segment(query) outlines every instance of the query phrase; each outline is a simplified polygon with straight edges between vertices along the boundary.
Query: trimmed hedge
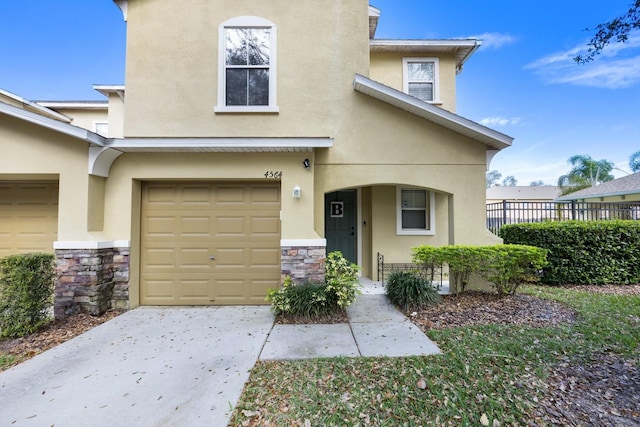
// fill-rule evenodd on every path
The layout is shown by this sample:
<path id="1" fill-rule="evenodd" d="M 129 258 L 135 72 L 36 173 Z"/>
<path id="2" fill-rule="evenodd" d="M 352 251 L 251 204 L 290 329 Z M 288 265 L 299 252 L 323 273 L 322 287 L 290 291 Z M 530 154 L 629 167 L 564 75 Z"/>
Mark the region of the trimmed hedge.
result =
<path id="1" fill-rule="evenodd" d="M 613 220 L 611 221 L 577 221 L 534 223 L 505 225 L 499 232 L 505 243 L 513 243 L 531 245 L 547 249 L 549 264 L 545 267 L 542 282 L 548 284 L 629 284 L 640 283 L 640 221 Z"/>
<path id="2" fill-rule="evenodd" d="M 48 317 L 47 309 L 51 306 L 54 287 L 55 270 L 54 263 L 54 256 L 50 254 L 22 254 L 9 256 L 0 260 L 0 336 L 15 337 L 24 336 L 34 332 L 47 321 Z"/>
<path id="3" fill-rule="evenodd" d="M 456 294 L 465 291 L 472 274 L 476 274 L 489 281 L 499 295 L 507 295 L 515 293 L 517 287 L 523 283 L 538 281 L 541 269 L 546 263 L 547 250 L 536 247 L 524 245 L 508 245 L 474 246 L 454 245 L 439 247 L 421 246 L 413 249 L 413 258 L 414 262 L 431 266 L 435 264 L 445 264 L 449 265 L 450 281 L 450 290 Z"/>

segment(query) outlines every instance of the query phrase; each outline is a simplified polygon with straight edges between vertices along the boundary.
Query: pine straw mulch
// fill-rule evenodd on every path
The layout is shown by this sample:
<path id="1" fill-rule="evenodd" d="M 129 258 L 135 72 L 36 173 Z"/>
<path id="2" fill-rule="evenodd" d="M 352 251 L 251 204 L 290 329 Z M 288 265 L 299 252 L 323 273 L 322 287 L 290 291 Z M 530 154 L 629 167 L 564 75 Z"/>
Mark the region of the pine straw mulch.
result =
<path id="1" fill-rule="evenodd" d="M 568 361 L 558 365 L 546 381 L 547 391 L 545 398 L 538 403 L 536 419 L 544 421 L 543 425 L 564 426 L 640 426 L 640 352 L 636 357 L 628 358 L 613 354 L 602 354 L 587 362 Z M 476 325 L 498 324 L 527 325 L 533 327 L 542 327 L 573 323 L 576 319 L 576 312 L 561 304 L 521 294 L 500 298 L 495 294 L 469 292 L 456 296 L 445 296 L 443 303 L 417 312 L 407 313 L 412 320 L 424 330 Z M 566 286 L 566 288 L 602 294 L 625 295 L 640 295 L 640 285 L 626 286 Z"/>
<path id="2" fill-rule="evenodd" d="M 121 314 L 119 311 L 109 311 L 100 316 L 93 316 L 83 313 L 74 314 L 60 320 L 55 320 L 46 325 L 36 332 L 28 336 L 24 337 L 9 339 L 0 339 L 0 352 L 12 356 L 16 357 L 16 364 L 35 356 L 83 333 Z M 0 366 L 0 371 L 4 370 Z"/>

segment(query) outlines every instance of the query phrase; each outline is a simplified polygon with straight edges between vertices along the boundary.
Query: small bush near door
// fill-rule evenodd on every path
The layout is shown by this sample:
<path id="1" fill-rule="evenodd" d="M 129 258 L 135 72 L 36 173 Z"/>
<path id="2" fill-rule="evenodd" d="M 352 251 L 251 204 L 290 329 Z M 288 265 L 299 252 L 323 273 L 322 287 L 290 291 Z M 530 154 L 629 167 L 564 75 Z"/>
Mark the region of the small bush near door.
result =
<path id="1" fill-rule="evenodd" d="M 34 332 L 47 321 L 49 308 L 52 302 L 55 275 L 54 256 L 50 254 L 20 254 L 6 257 L 0 260 L 0 336 L 13 337 L 24 336 Z"/>
<path id="2" fill-rule="evenodd" d="M 277 315 L 287 315 L 310 319 L 331 315 L 344 310 L 353 303 L 360 292 L 357 275 L 358 267 L 344 258 L 340 252 L 331 252 L 326 260 L 325 283 L 307 283 L 298 285 L 293 283 L 290 277 L 286 276 L 281 289 L 268 289 L 266 300 L 271 303 L 271 309 Z"/>
<path id="3" fill-rule="evenodd" d="M 387 295 L 390 301 L 399 307 L 405 310 L 418 310 L 432 304 L 439 303 L 442 299 L 438 292 L 438 288 L 426 279 L 415 272 L 405 271 L 393 271 L 390 275 L 385 285 Z"/>

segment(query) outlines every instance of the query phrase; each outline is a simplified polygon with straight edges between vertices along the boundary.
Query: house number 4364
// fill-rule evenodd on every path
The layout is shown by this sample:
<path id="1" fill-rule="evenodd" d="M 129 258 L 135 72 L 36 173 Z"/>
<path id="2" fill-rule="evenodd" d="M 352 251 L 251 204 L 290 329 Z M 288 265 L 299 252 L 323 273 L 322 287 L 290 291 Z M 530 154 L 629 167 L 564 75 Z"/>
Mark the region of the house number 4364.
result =
<path id="1" fill-rule="evenodd" d="M 269 179 L 281 179 L 283 174 L 283 172 L 281 171 L 266 171 L 264 174 L 264 178 Z"/>

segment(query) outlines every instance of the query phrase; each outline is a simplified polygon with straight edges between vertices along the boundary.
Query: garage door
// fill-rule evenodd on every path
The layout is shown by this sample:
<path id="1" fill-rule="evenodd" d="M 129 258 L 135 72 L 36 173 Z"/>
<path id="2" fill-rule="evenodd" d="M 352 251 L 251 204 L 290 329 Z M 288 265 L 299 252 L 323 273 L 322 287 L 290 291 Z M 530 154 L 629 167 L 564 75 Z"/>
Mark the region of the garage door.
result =
<path id="1" fill-rule="evenodd" d="M 279 287 L 280 280 L 280 183 L 237 183 L 183 182 L 177 183 L 145 183 L 142 193 L 141 247 L 141 303 L 147 305 L 224 305 L 263 304 L 267 289 Z"/>
<path id="2" fill-rule="evenodd" d="M 57 237 L 58 199 L 58 182 L 32 182 L 0 181 L 0 257 L 18 253 L 37 252 L 53 253 L 53 243 Z"/>

